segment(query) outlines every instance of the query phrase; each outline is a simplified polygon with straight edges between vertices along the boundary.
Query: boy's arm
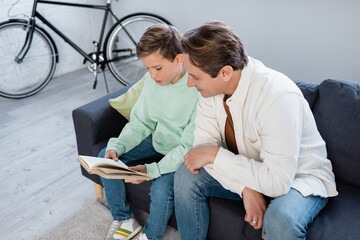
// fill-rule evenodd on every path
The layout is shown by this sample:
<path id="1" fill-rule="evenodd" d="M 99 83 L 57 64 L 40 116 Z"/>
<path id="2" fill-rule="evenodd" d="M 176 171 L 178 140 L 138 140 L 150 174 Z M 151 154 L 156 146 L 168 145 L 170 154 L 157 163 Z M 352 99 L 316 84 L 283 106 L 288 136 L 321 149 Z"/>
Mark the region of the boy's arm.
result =
<path id="1" fill-rule="evenodd" d="M 154 131 L 156 123 L 150 120 L 148 112 L 148 108 L 146 104 L 146 85 L 144 88 L 138 100 L 133 107 L 130 117 L 130 122 L 128 122 L 122 130 L 118 138 L 111 138 L 107 145 L 107 151 L 111 150 L 115 150 L 118 156 L 128 152 L 132 149 L 138 145 Z"/>
<path id="2" fill-rule="evenodd" d="M 146 164 L 147 173 L 150 177 L 155 178 L 159 177 L 164 174 L 170 173 L 175 171 L 183 164 L 184 160 L 184 155 L 192 148 L 193 142 L 193 137 L 195 124 L 194 121 L 196 113 L 196 105 L 195 105 L 188 125 L 184 129 L 183 133 L 181 137 L 181 142 L 178 146 L 174 148 L 169 152 L 157 163 L 155 162 L 150 164 Z"/>

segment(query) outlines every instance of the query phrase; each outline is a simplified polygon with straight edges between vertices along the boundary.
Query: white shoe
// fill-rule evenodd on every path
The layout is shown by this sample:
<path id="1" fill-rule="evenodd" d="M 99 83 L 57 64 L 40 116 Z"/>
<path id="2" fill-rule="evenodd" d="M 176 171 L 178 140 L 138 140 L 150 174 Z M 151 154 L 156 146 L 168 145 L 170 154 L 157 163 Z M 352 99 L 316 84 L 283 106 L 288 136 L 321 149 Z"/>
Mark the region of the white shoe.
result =
<path id="1" fill-rule="evenodd" d="M 146 235 L 142 230 L 134 239 L 135 240 L 148 240 L 147 236 Z"/>
<path id="2" fill-rule="evenodd" d="M 135 236 L 142 230 L 142 226 L 138 223 L 136 219 L 132 218 L 129 219 L 124 221 L 113 221 L 113 222 L 109 230 L 106 240 L 111 240 L 115 239 L 126 240 L 132 239 Z"/>

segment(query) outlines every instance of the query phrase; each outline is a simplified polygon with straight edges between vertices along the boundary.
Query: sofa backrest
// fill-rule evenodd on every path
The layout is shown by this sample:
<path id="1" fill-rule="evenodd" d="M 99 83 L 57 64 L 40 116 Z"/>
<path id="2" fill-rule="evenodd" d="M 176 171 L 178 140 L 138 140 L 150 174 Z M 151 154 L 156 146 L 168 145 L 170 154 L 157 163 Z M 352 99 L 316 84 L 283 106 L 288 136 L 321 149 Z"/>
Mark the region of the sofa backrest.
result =
<path id="1" fill-rule="evenodd" d="M 319 86 L 319 95 L 314 107 L 313 112 L 317 125 L 318 129 L 326 144 L 329 159 L 331 160 L 336 180 L 360 187 L 360 84 L 355 83 L 342 80 L 337 80 L 329 79 L 322 82 Z"/>
<path id="2" fill-rule="evenodd" d="M 295 82 L 302 92 L 309 105 L 312 111 L 314 107 L 319 95 L 319 85 L 317 84 L 304 81 L 296 80 L 292 80 Z"/>

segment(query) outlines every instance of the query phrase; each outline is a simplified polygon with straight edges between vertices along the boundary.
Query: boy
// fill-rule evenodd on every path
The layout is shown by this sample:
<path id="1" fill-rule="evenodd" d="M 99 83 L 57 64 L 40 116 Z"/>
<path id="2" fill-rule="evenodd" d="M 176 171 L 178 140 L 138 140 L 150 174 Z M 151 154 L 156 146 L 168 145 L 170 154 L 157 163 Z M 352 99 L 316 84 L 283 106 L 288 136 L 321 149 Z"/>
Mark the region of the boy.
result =
<path id="1" fill-rule="evenodd" d="M 109 140 L 107 147 L 100 152 L 99 156 L 115 160 L 119 158 L 126 164 L 140 159 L 162 157 L 159 162 L 131 167 L 131 169 L 145 173 L 153 178 L 150 194 L 151 198 L 150 209 L 150 214 L 143 230 L 139 223 L 134 219 L 133 214 L 126 201 L 126 193 L 123 180 L 102 178 L 106 196 L 114 220 L 110 228 L 107 239 L 135 239 L 161 239 L 166 229 L 167 224 L 173 210 L 174 205 L 173 201 L 174 197 L 173 189 L 174 173 L 183 162 L 185 153 L 192 147 L 193 139 L 194 120 L 198 95 L 196 89 L 187 87 L 187 75 L 183 65 L 183 57 L 181 49 L 181 36 L 177 29 L 171 26 L 163 25 L 154 25 L 144 33 L 137 46 L 137 56 L 141 58 L 148 71 L 145 77 L 144 87 L 140 96 L 133 108 L 130 116 L 130 120 L 123 129 L 118 138 L 113 138 Z M 142 180 L 125 180 L 125 182 L 140 184 Z"/>

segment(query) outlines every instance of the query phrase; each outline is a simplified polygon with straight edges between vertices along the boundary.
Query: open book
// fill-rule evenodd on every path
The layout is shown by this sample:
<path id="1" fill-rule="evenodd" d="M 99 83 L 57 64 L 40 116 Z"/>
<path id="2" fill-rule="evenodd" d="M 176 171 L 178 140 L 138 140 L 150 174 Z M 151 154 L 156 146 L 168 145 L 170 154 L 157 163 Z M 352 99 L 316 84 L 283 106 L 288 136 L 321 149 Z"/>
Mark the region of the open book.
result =
<path id="1" fill-rule="evenodd" d="M 128 166 L 119 160 L 117 162 L 111 159 L 100 158 L 96 157 L 79 155 L 77 159 L 84 168 L 91 174 L 96 174 L 105 178 L 110 179 L 136 179 L 149 180 L 153 178 L 143 173 L 128 169 Z"/>

